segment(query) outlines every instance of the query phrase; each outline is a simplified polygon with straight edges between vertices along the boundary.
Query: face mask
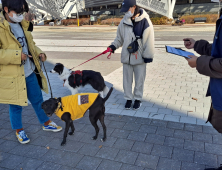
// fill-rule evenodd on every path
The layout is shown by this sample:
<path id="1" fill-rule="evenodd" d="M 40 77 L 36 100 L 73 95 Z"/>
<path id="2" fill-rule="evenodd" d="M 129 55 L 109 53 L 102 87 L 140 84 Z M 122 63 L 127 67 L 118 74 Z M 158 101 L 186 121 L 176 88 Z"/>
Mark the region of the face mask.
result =
<path id="1" fill-rule="evenodd" d="M 131 11 L 128 11 L 125 15 L 129 18 L 134 17 L 132 16 L 135 14 L 131 13 Z"/>
<path id="2" fill-rule="evenodd" d="M 23 15 L 16 16 L 18 15 L 14 13 L 13 12 L 13 17 L 11 17 L 8 15 L 11 21 L 16 22 L 17 23 L 22 22 L 23 18 L 24 19 Z"/>

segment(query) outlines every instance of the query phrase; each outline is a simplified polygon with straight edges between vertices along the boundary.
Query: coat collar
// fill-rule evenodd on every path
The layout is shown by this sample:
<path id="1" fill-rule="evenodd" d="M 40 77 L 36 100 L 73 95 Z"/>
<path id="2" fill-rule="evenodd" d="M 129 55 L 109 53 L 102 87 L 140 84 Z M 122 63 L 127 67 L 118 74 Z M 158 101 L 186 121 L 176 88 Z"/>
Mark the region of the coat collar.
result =
<path id="1" fill-rule="evenodd" d="M 140 16 L 135 18 L 135 22 L 139 22 L 143 20 L 145 18 L 149 17 L 149 16 L 145 10 L 144 9 L 140 9 Z M 131 18 L 129 18 L 125 16 L 124 15 L 123 21 L 124 19 L 123 23 L 129 26 L 132 26 L 133 28 L 133 24 Z"/>

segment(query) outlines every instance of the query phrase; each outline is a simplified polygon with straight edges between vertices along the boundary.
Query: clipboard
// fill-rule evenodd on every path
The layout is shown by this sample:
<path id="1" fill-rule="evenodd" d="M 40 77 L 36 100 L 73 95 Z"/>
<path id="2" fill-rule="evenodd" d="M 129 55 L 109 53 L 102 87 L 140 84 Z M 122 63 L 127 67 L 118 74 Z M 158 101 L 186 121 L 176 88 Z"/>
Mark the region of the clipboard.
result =
<path id="1" fill-rule="evenodd" d="M 177 48 L 175 48 L 170 46 L 166 46 L 166 52 L 176 55 L 181 56 L 185 58 L 189 59 L 191 58 L 187 56 L 191 55 L 195 55 L 193 53 Z"/>

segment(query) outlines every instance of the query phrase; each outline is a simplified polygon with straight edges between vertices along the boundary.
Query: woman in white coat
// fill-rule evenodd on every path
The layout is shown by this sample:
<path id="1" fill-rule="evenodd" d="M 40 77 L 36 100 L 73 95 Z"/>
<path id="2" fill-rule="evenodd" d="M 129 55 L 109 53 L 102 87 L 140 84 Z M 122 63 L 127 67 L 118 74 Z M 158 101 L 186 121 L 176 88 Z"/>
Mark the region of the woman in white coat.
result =
<path id="1" fill-rule="evenodd" d="M 151 63 L 153 61 L 154 53 L 154 32 L 153 25 L 148 15 L 145 10 L 139 8 L 136 4 L 136 0 L 124 0 L 122 7 L 121 12 L 126 12 L 126 13 L 119 26 L 118 25 L 117 36 L 116 38 L 110 47 L 113 52 L 120 47 L 122 47 L 121 60 L 123 64 L 123 78 L 124 98 L 127 100 L 125 105 L 125 109 L 131 109 L 132 104 L 132 100 L 135 99 L 133 107 L 134 110 L 138 110 L 142 104 L 141 100 L 143 96 L 144 84 L 145 79 L 146 75 L 146 67 L 147 63 Z M 133 73 L 135 78 L 135 86 L 134 93 L 132 93 Z"/>

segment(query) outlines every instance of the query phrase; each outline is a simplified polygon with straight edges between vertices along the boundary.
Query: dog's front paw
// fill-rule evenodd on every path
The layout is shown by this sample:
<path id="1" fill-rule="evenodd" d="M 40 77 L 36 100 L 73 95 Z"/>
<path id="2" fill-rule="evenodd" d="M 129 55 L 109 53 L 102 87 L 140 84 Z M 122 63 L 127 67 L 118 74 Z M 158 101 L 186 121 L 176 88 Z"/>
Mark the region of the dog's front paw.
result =
<path id="1" fill-rule="evenodd" d="M 97 138 L 97 136 L 95 136 L 91 138 L 93 139 L 91 140 L 96 140 Z"/>
<path id="2" fill-rule="evenodd" d="M 64 141 L 61 143 L 61 147 L 62 146 L 66 145 L 66 141 Z"/>
<path id="3" fill-rule="evenodd" d="M 69 132 L 69 135 L 74 135 L 74 132 Z"/>
<path id="4" fill-rule="evenodd" d="M 101 141 L 101 142 L 105 142 L 106 140 L 106 138 L 102 138 Z"/>

